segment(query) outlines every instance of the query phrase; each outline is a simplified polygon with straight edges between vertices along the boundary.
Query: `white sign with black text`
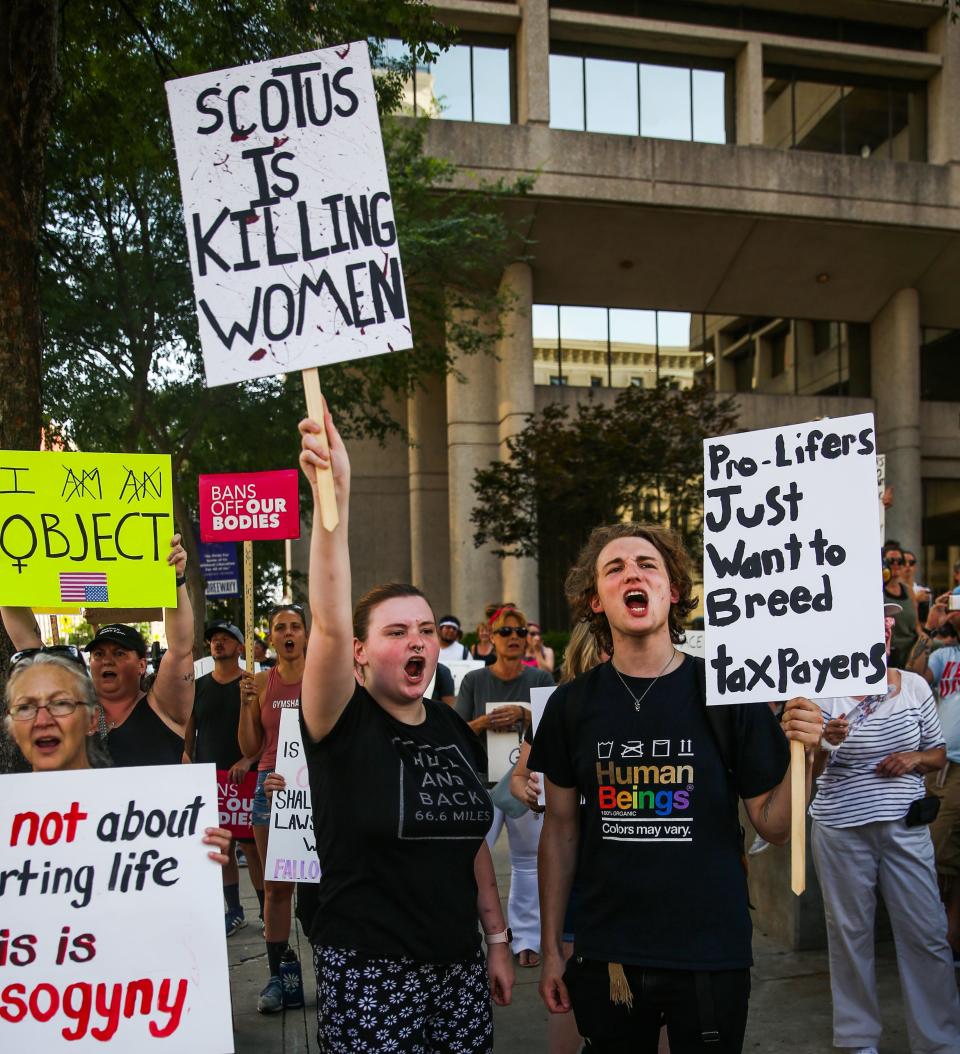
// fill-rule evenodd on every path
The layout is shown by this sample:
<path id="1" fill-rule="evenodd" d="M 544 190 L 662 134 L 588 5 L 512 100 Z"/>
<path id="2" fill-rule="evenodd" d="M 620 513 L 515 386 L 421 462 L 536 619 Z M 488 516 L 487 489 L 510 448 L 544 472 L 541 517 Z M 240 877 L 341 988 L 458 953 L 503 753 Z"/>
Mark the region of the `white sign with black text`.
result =
<path id="1" fill-rule="evenodd" d="M 487 730 L 486 737 L 488 777 L 490 781 L 497 782 L 508 773 L 519 757 L 521 738 L 517 729 L 515 727 L 503 731 Z M 529 703 L 492 702 L 486 704 L 486 712 L 488 716 L 496 709 L 507 706 L 519 706 L 529 709 Z"/>
<path id="2" fill-rule="evenodd" d="M 280 726 L 275 771 L 284 778 L 285 788 L 272 794 L 267 859 L 263 876 L 269 881 L 319 883 L 321 871 L 316 849 L 316 837 L 314 831 L 312 803 L 307 763 L 300 728 L 298 706 L 281 710 Z"/>
<path id="3" fill-rule="evenodd" d="M 367 45 L 363 41 L 169 81 L 166 86 L 177 157 L 207 385 L 213 386 L 411 348 L 412 340 L 395 223 Z"/>
<path id="4" fill-rule="evenodd" d="M 872 413 L 708 439 L 704 444 L 704 592 L 708 704 L 785 700 L 799 694 L 810 698 L 870 694 L 886 675 L 881 589 L 876 444 Z"/>

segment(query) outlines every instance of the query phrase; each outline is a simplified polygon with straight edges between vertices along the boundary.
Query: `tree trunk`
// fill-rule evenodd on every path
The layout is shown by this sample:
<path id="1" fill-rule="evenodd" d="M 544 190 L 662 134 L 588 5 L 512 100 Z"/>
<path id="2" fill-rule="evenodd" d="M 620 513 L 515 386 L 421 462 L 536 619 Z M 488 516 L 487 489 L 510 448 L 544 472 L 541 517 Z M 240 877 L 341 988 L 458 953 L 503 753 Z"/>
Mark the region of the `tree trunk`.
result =
<path id="1" fill-rule="evenodd" d="M 58 34 L 58 4 L 52 0 L 5 0 L 0 7 L 0 139 L 4 145 L 0 153 L 0 377 L 0 449 L 39 449 L 41 422 L 41 324 L 38 271 L 38 235 L 42 212 L 44 154 L 58 82 L 57 52 Z"/>

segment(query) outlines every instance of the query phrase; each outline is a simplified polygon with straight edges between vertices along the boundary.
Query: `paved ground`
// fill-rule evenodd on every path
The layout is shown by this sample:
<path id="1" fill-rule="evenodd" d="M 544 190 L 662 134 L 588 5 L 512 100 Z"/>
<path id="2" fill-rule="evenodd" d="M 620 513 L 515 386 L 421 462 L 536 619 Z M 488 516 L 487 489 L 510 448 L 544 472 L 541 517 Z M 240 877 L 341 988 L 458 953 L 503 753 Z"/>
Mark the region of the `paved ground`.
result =
<path id="1" fill-rule="evenodd" d="M 825 952 L 788 953 L 781 950 L 759 932 L 755 937 L 755 965 L 749 1025 L 744 1050 L 753 1054 L 818 1054 L 831 1051 L 831 1002 Z M 306 1008 L 267 1017 L 256 1014 L 256 997 L 266 980 L 265 950 L 258 924 L 252 923 L 229 940 L 236 1054 L 316 1054 L 315 995 L 309 943 L 296 926 L 291 942 L 299 948 L 307 994 Z M 496 1054 L 548 1054 L 545 1012 L 537 994 L 538 970 L 518 970 L 513 1006 L 496 1010 Z M 899 986 L 891 944 L 881 944 L 878 951 L 878 981 L 886 1028 L 880 1054 L 908 1054 Z M 510 878 L 505 835 L 497 846 L 494 856 L 501 890 L 505 898 Z M 245 871 L 241 872 L 247 918 L 257 919 L 256 902 Z"/>

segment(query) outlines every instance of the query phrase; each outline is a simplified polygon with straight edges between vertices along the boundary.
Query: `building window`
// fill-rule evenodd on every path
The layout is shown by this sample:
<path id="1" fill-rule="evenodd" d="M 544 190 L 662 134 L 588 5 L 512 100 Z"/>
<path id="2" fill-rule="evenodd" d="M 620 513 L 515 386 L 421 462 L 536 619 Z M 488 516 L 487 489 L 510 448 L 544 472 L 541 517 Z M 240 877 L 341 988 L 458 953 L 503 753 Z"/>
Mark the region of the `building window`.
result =
<path id="1" fill-rule="evenodd" d="M 549 384 L 552 386 L 564 386 L 567 382 L 565 378 L 559 375 L 551 375 L 549 379 Z"/>
<path id="2" fill-rule="evenodd" d="M 439 54 L 431 64 L 417 63 L 405 83 L 404 112 L 448 119 L 483 123 L 510 124 L 513 118 L 513 66 L 511 45 L 493 38 L 481 38 L 480 42 L 460 43 Z M 410 64 L 409 51 L 401 41 L 389 38 L 383 44 L 381 65 Z"/>
<path id="3" fill-rule="evenodd" d="M 820 70 L 812 71 L 769 65 L 765 70 L 764 145 L 774 148 L 802 150 L 901 161 L 926 161 L 926 88 L 921 82 L 863 77 Z"/>
<path id="4" fill-rule="evenodd" d="M 532 310 L 535 384 L 551 384 L 554 376 L 561 376 L 568 385 L 580 387 L 655 387 L 659 381 L 667 380 L 681 387 L 688 387 L 703 376 L 706 365 L 701 317 L 681 312 L 565 305 L 535 304 Z M 696 343 L 691 339 L 695 329 Z"/>
<path id="5" fill-rule="evenodd" d="M 555 128 L 689 141 L 724 143 L 731 140 L 732 80 L 725 67 L 694 66 L 687 60 L 663 56 L 654 61 L 642 61 L 612 54 L 608 57 L 555 53 L 550 56 L 551 127 Z"/>
<path id="6" fill-rule="evenodd" d="M 922 340 L 920 352 L 921 378 L 921 400 L 960 402 L 960 371 L 956 368 L 960 358 L 960 330 L 931 329 L 925 328 L 922 332 Z"/>

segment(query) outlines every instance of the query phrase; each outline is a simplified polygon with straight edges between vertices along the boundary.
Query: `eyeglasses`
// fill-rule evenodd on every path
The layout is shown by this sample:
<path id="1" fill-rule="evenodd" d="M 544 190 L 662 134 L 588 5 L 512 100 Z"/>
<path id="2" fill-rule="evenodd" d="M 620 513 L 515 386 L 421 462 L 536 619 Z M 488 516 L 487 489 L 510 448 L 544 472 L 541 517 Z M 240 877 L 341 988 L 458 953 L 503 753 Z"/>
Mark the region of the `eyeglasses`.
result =
<path id="1" fill-rule="evenodd" d="M 521 639 L 526 638 L 528 634 L 528 629 L 525 627 L 511 627 L 505 626 L 493 631 L 502 638 L 508 638 L 514 634 Z"/>
<path id="2" fill-rule="evenodd" d="M 58 655 L 73 662 L 86 671 L 86 664 L 80 649 L 72 645 L 53 645 L 41 647 L 24 649 L 16 652 L 11 656 L 10 663 L 11 670 L 18 663 L 26 659 L 32 658 L 40 654 Z"/>
<path id="3" fill-rule="evenodd" d="M 904 563 L 904 559 L 900 558 L 887 557 L 887 563 L 893 566 L 902 566 Z"/>
<path id="4" fill-rule="evenodd" d="M 917 559 L 905 559 L 904 562 L 907 566 L 917 566 Z"/>
<path id="5" fill-rule="evenodd" d="M 69 700 L 58 700 L 43 704 L 32 702 L 19 703 L 9 707 L 9 715 L 13 720 L 22 722 L 34 720 L 37 716 L 40 709 L 46 709 L 50 717 L 66 717 L 74 713 L 78 707 L 84 705 L 83 701 Z"/>

